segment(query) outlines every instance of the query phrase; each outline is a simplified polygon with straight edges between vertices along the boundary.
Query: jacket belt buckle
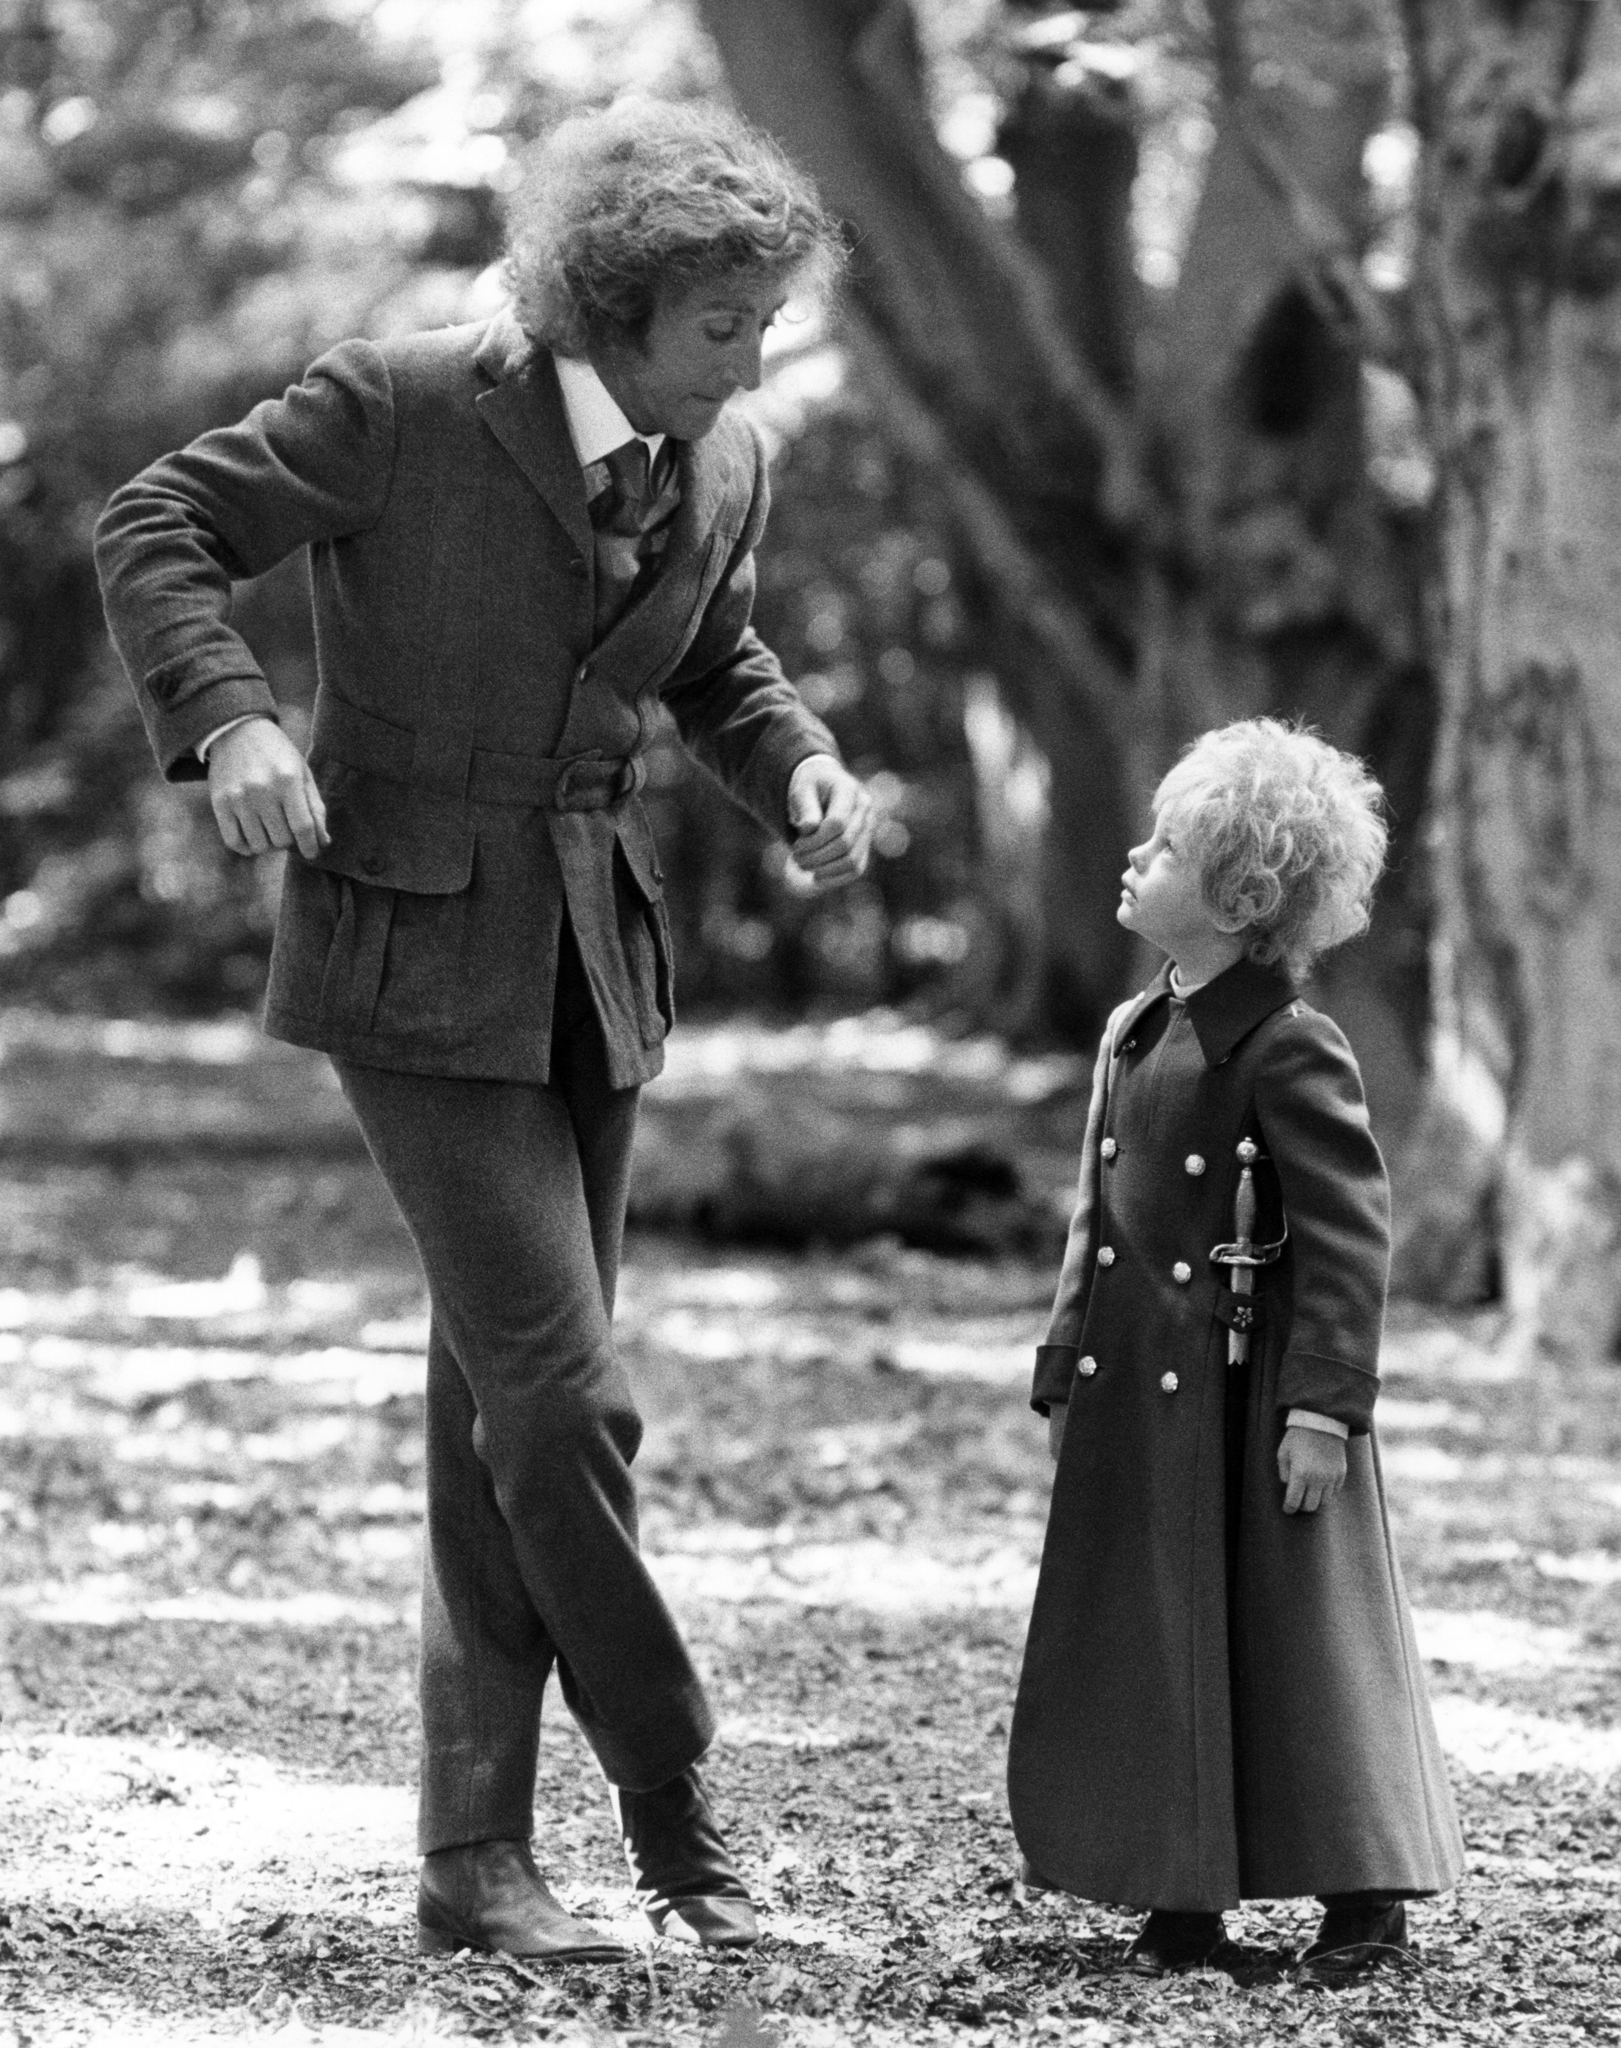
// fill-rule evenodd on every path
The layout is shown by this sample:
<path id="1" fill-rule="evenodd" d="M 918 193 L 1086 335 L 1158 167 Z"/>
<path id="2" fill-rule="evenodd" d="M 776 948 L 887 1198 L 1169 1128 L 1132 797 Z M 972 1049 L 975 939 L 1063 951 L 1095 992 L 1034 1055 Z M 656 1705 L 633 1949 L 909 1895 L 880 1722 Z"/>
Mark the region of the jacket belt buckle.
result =
<path id="1" fill-rule="evenodd" d="M 589 755 L 572 758 L 565 763 L 556 783 L 553 802 L 556 809 L 565 812 L 593 811 L 610 808 L 626 799 L 645 785 L 646 776 L 645 763 L 639 755 L 617 758 Z"/>

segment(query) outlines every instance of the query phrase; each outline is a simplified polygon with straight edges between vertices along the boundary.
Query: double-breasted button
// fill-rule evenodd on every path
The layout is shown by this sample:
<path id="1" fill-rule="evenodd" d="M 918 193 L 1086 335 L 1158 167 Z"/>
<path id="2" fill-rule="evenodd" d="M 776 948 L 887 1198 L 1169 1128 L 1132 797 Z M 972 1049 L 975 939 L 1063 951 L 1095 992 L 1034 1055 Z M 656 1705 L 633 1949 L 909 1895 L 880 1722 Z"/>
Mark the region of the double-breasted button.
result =
<path id="1" fill-rule="evenodd" d="M 1184 1161 L 1184 1172 L 1190 1176 L 1197 1177 L 1206 1172 L 1206 1161 L 1202 1156 L 1196 1153 L 1190 1153 Z"/>
<path id="2" fill-rule="evenodd" d="M 1186 1285 L 1191 1281 L 1192 1273 L 1191 1267 L 1187 1262 L 1178 1260 L 1172 1267 L 1172 1278 L 1180 1285 Z"/>
<path id="3" fill-rule="evenodd" d="M 1102 1157 L 1106 1161 L 1112 1161 L 1116 1158 L 1119 1148 L 1116 1140 L 1112 1137 L 1107 1137 L 1102 1141 L 1101 1150 Z"/>
<path id="4" fill-rule="evenodd" d="M 1162 1391 L 1169 1395 L 1175 1393 L 1178 1389 L 1180 1384 L 1178 1375 L 1173 1371 L 1169 1371 L 1162 1375 L 1159 1383 Z"/>
<path id="5" fill-rule="evenodd" d="M 1097 1359 L 1090 1355 L 1085 1355 L 1079 1359 L 1077 1369 L 1080 1376 L 1089 1378 L 1095 1375 L 1098 1369 Z"/>
<path id="6" fill-rule="evenodd" d="M 1097 1265 L 1107 1268 L 1114 1264 L 1116 1256 L 1114 1249 L 1107 1245 L 1102 1245 L 1097 1252 Z"/>
<path id="7" fill-rule="evenodd" d="M 379 875 L 385 871 L 387 863 L 383 855 L 376 853 L 371 853 L 362 857 L 359 864 L 364 872 L 369 875 Z"/>
<path id="8" fill-rule="evenodd" d="M 584 581 L 588 575 L 587 565 L 583 557 L 576 556 L 570 559 L 568 566 L 568 573 L 575 580 Z"/>

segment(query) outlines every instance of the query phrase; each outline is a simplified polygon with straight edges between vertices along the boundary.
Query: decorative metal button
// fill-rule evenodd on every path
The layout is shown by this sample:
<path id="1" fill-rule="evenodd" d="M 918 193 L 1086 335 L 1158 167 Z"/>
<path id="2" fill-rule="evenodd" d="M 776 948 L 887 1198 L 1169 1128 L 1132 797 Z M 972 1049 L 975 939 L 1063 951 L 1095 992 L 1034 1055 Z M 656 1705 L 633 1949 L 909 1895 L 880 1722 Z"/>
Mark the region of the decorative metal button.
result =
<path id="1" fill-rule="evenodd" d="M 1133 1037 L 1127 1039 L 1120 1048 L 1121 1053 L 1128 1053 L 1136 1049 L 1137 1040 Z"/>
<path id="2" fill-rule="evenodd" d="M 1161 1378 L 1159 1383 L 1162 1390 L 1167 1394 L 1174 1394 L 1179 1388 L 1179 1376 L 1173 1371 L 1168 1371 Z"/>
<path id="3" fill-rule="evenodd" d="M 1095 1375 L 1098 1369 L 1097 1359 L 1090 1355 L 1086 1355 L 1079 1358 L 1077 1370 L 1080 1376 L 1089 1378 Z"/>
<path id="4" fill-rule="evenodd" d="M 1114 1265 L 1116 1254 L 1112 1247 L 1105 1245 L 1100 1247 L 1097 1253 L 1097 1264 L 1106 1268 Z"/>
<path id="5" fill-rule="evenodd" d="M 1202 1156 L 1196 1153 L 1192 1153 L 1185 1158 L 1184 1169 L 1189 1176 L 1198 1177 L 1206 1172 L 1206 1161 Z"/>
<path id="6" fill-rule="evenodd" d="M 1115 1159 L 1118 1151 L 1117 1141 L 1112 1137 L 1107 1137 L 1102 1141 L 1101 1151 L 1103 1159 L 1110 1162 Z"/>
<path id="7" fill-rule="evenodd" d="M 1179 1284 L 1185 1285 L 1190 1282 L 1192 1275 L 1192 1269 L 1186 1261 L 1178 1261 L 1173 1265 L 1172 1272 L 1173 1279 Z"/>

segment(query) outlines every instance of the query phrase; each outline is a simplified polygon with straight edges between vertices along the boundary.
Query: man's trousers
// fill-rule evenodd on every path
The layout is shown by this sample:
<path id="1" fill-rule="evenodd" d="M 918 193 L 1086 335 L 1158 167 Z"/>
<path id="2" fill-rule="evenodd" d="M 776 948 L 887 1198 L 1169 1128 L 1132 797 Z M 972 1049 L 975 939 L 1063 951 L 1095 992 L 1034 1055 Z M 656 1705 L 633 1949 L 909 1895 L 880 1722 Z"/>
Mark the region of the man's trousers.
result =
<path id="1" fill-rule="evenodd" d="M 337 1061 L 342 1087 L 415 1241 L 427 1276 L 432 1310 L 427 1376 L 427 1520 L 421 1676 L 424 1749 L 419 1822 L 421 1852 L 484 1840 L 530 1838 L 542 1693 L 554 1663 L 566 1700 L 611 1782 L 640 1791 L 668 1781 L 702 1756 L 714 1732 L 711 1713 L 678 1631 L 639 1554 L 631 1467 L 642 1426 L 610 1335 L 638 1090 L 609 1088 L 601 1037 L 572 937 L 565 930 L 550 1080 L 546 1086 L 417 1076 Z"/>

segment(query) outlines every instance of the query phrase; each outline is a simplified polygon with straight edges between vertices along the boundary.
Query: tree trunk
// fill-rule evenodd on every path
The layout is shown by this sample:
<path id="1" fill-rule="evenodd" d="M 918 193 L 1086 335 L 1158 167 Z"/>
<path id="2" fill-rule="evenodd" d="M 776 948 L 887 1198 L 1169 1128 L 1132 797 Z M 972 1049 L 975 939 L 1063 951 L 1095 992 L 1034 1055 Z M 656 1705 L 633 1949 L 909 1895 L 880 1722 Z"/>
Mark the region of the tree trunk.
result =
<path id="1" fill-rule="evenodd" d="M 1154 473 L 1171 505 L 1171 547 L 1156 558 L 1143 652 L 1144 697 L 1164 706 L 1166 754 L 1213 724 L 1262 713 L 1301 717 L 1368 761 L 1388 792 L 1393 824 L 1392 860 L 1367 938 L 1324 961 L 1318 992 L 1351 1036 L 1363 1066 L 1377 1129 L 1389 1140 L 1409 1130 L 1423 1091 L 1427 1020 L 1425 976 L 1428 900 L 1420 840 L 1436 704 L 1422 632 L 1423 551 L 1413 515 L 1388 504 L 1369 477 L 1362 354 L 1384 343 L 1384 318 L 1361 283 L 1356 257 L 1364 143 L 1386 113 L 1388 57 L 1383 22 L 1360 0 L 1253 8 L 1253 50 L 1244 46 L 1232 1 L 1216 11 L 1221 90 L 1217 134 L 1175 294 L 1154 348 L 1142 405 Z"/>
<path id="2" fill-rule="evenodd" d="M 1214 723 L 1265 710 L 1302 714 L 1369 759 L 1393 795 L 1397 855 L 1371 940 L 1336 960 L 1324 980 L 1363 1054 L 1377 1120 L 1389 1132 L 1410 1123 L 1422 1079 L 1427 898 L 1416 843 L 1434 708 L 1419 632 L 1419 561 L 1367 476 L 1359 355 L 1375 322 L 1355 259 L 1362 149 L 1388 94 L 1383 15 L 1366 0 L 1275 0 L 1241 36 L 1234 4 L 1215 9 L 1223 120 L 1181 281 L 1139 391 L 1142 315 L 1128 225 L 1136 155 L 1132 110 L 1119 90 L 1074 59 L 1055 72 L 1032 61 L 999 141 L 1016 174 L 1014 236 L 973 202 L 929 126 L 909 6 L 893 0 L 705 0 L 700 7 L 741 101 L 808 163 L 861 235 L 852 286 L 868 369 L 899 443 L 939 476 L 1009 636 L 1000 676 L 1009 705 L 1048 759 L 1050 817 L 1042 867 L 1048 1015 L 1079 1039 L 1094 1030 L 1130 970 L 1114 914 L 1123 850 L 1144 828 L 1148 794 L 1182 742 Z"/>
<path id="3" fill-rule="evenodd" d="M 1444 514 L 1444 720 L 1434 792 L 1440 834 L 1438 986 L 1442 1072 L 1491 1078 L 1504 1105 L 1502 1247 L 1506 1292 L 1520 1336 L 1578 1356 L 1614 1349 L 1621 1330 L 1621 681 L 1617 674 L 1621 469 L 1616 423 L 1621 367 L 1621 21 L 1615 0 L 1405 0 L 1404 15 L 1422 140 L 1421 309 Z"/>
<path id="4" fill-rule="evenodd" d="M 929 119 L 910 7 L 897 0 L 701 0 L 700 15 L 720 50 L 738 100 L 816 174 L 831 207 L 854 224 L 860 236 L 850 279 L 856 343 L 898 445 L 938 478 L 978 572 L 983 598 L 1006 623 L 1002 681 L 1011 707 L 1052 763 L 1047 865 L 1058 883 L 1046 896 L 1049 999 L 1077 1038 L 1094 1033 L 1119 990 L 1124 961 L 1111 887 L 1133 807 L 1126 793 L 1148 787 L 1159 766 L 1132 689 L 1137 625 L 1137 522 L 1142 513 L 1133 422 L 1122 392 L 1132 355 L 1130 307 L 1110 320 L 1099 304 L 1121 275 L 1130 132 L 1098 111 L 1032 104 L 1020 109 L 1013 146 L 1055 154 L 1055 129 L 1089 125 L 1091 161 L 1110 164 L 1117 227 L 1096 226 L 1090 238 L 1113 274 L 1093 279 L 1086 248 L 1069 245 L 1055 270 L 987 216 L 938 142 Z M 1048 226 L 1075 219 L 1074 193 L 1054 193 Z"/>

